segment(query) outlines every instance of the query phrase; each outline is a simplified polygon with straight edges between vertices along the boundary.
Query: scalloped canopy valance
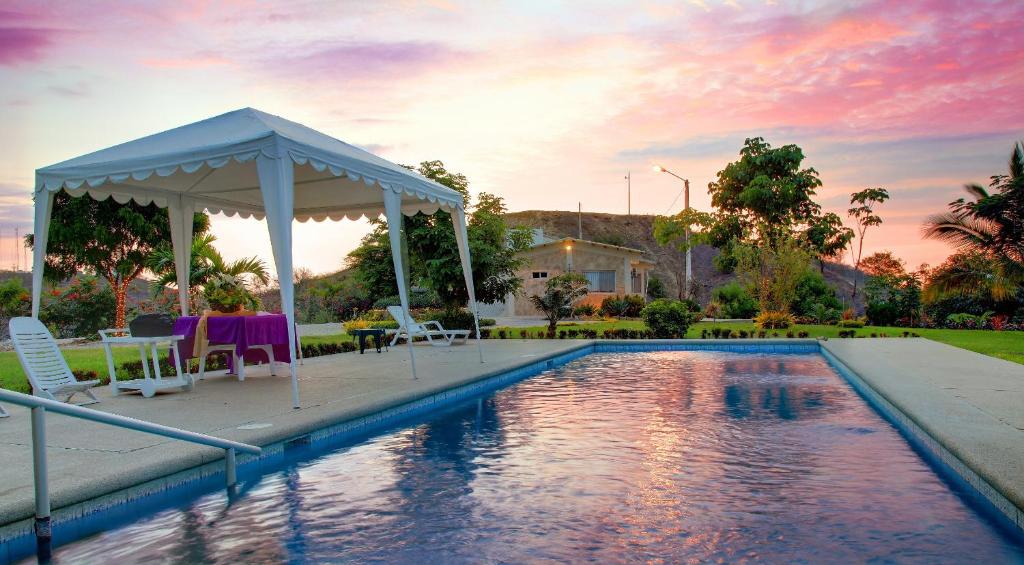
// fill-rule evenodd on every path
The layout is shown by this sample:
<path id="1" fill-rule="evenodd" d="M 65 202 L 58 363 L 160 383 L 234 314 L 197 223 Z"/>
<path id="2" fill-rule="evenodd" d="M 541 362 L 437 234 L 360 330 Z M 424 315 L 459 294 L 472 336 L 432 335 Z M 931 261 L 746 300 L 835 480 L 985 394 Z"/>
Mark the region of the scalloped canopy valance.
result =
<path id="1" fill-rule="evenodd" d="M 294 217 L 300 221 L 349 218 L 376 217 L 383 211 L 383 190 L 401 194 L 403 214 L 432 213 L 438 209 L 462 210 L 463 196 L 414 172 L 303 125 L 248 107 L 75 158 L 36 170 L 36 192 L 65 190 L 77 196 L 87 193 L 96 198 L 112 196 L 120 202 L 154 203 L 164 208 L 173 200 L 185 198 L 198 209 L 263 218 L 265 213 L 256 161 L 262 158 L 289 159 L 294 165 Z"/>

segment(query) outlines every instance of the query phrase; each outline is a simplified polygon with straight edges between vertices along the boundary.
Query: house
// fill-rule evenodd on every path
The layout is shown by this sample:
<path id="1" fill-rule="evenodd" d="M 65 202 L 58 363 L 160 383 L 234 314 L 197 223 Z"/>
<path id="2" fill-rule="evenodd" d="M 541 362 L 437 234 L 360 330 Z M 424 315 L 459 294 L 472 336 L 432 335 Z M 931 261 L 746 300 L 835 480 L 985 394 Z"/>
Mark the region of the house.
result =
<path id="1" fill-rule="evenodd" d="M 589 294 L 581 303 L 599 306 L 606 297 L 633 294 L 645 296 L 650 273 L 655 264 L 648 260 L 642 250 L 574 238 L 549 239 L 544 237 L 542 230 L 534 230 L 534 245 L 523 253 L 528 262 L 518 274 L 524 280 L 523 291 L 517 296 L 509 296 L 505 301 L 503 315 L 512 316 L 531 316 L 541 314 L 530 302 L 528 296 L 543 294 L 548 280 L 566 272 L 578 272 L 587 278 L 589 285 Z"/>

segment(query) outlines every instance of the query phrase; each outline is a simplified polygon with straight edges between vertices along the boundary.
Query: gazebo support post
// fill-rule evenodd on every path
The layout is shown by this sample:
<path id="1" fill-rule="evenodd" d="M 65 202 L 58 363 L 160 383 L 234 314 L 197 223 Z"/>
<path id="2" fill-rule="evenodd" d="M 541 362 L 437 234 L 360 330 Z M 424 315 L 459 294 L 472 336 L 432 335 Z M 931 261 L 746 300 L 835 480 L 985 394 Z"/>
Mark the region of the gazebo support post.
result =
<path id="1" fill-rule="evenodd" d="M 195 208 L 194 202 L 182 196 L 169 200 L 168 211 L 172 244 L 174 255 L 179 302 L 182 316 L 190 316 L 190 285 L 192 236 Z"/>
<path id="2" fill-rule="evenodd" d="M 32 290 L 32 317 L 38 319 L 40 311 L 45 259 L 48 240 L 48 230 L 55 193 L 45 188 L 37 188 L 34 197 L 34 213 L 33 255 Z M 41 186 L 37 179 L 36 187 Z"/>
<path id="3" fill-rule="evenodd" d="M 264 205 L 267 224 L 279 282 L 282 309 L 287 318 L 289 343 L 291 386 L 293 408 L 300 409 L 296 353 L 293 265 L 292 260 L 292 223 L 294 216 L 294 164 L 288 156 L 270 157 L 261 154 L 257 159 L 257 169 Z"/>
<path id="4" fill-rule="evenodd" d="M 453 211 L 451 215 L 466 286 L 468 294 L 468 305 L 473 314 L 480 362 L 484 363 L 478 313 L 478 307 L 475 296 L 475 290 L 472 271 L 470 252 L 468 242 L 468 235 L 464 210 L 458 209 Z"/>
<path id="5" fill-rule="evenodd" d="M 412 323 L 409 307 L 409 302 L 401 254 L 401 224 L 402 220 L 401 201 L 401 194 L 385 189 L 383 193 L 383 197 L 391 247 L 392 255 L 400 301 L 403 313 L 405 327 L 408 329 Z M 411 335 L 407 335 L 413 379 L 418 379 L 415 363 L 414 341 Z"/>

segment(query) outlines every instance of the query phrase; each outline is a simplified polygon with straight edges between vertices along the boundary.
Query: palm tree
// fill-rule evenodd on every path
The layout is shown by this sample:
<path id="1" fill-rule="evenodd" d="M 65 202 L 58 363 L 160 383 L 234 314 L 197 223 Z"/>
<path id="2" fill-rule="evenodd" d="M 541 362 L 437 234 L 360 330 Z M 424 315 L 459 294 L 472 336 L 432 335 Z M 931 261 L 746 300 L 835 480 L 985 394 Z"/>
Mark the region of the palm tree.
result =
<path id="1" fill-rule="evenodd" d="M 528 298 L 534 306 L 543 313 L 548 322 L 548 332 L 552 333 L 556 331 L 558 321 L 571 315 L 574 307 L 577 302 L 588 294 L 588 286 L 587 279 L 580 274 L 571 272 L 549 279 L 544 295 L 533 295 Z"/>
<path id="2" fill-rule="evenodd" d="M 963 268 L 945 270 L 930 281 L 928 294 L 936 296 L 974 292 L 982 288 L 996 300 L 1010 299 L 1024 287 L 1024 143 L 1016 143 L 1013 148 L 1009 162 L 1009 174 L 992 176 L 988 191 L 978 184 L 966 184 L 965 189 L 973 198 L 973 202 L 962 198 L 949 204 L 949 211 L 929 217 L 924 224 L 924 237 L 941 240 L 952 244 L 959 252 L 981 255 L 991 260 L 991 270 L 970 268 L 967 262 Z"/>
<path id="3" fill-rule="evenodd" d="M 198 295 L 202 287 L 215 277 L 222 275 L 241 277 L 249 276 L 263 285 L 268 284 L 270 279 L 265 262 L 255 257 L 243 258 L 228 263 L 221 254 L 213 245 L 217 238 L 211 234 L 196 235 L 191 245 L 190 293 L 191 306 L 196 306 Z M 153 252 L 149 258 L 148 267 L 158 278 L 151 285 L 155 294 L 169 286 L 177 286 L 177 277 L 173 249 L 168 246 L 162 246 Z"/>

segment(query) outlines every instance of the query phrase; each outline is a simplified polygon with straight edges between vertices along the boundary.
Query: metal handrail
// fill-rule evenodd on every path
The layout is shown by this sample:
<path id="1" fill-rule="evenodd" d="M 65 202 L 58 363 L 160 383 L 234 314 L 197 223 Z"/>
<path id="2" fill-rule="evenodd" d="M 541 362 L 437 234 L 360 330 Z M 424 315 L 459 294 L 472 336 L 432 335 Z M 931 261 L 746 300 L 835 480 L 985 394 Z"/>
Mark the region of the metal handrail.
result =
<path id="1" fill-rule="evenodd" d="M 225 466 L 227 487 L 232 487 L 237 483 L 236 462 L 236 451 L 258 455 L 262 452 L 260 447 L 128 417 L 7 390 L 0 389 L 0 401 L 31 408 L 32 439 L 35 495 L 35 531 L 40 551 L 48 554 L 51 537 L 50 510 L 47 475 L 45 427 L 45 410 L 73 417 L 142 432 L 223 449 L 225 450 Z"/>

